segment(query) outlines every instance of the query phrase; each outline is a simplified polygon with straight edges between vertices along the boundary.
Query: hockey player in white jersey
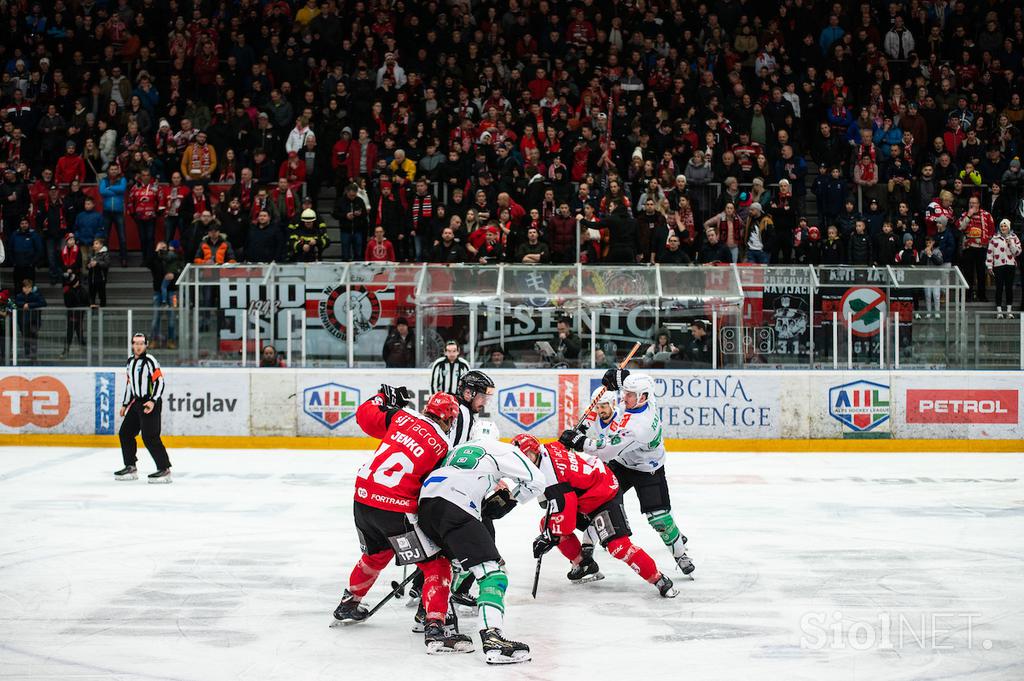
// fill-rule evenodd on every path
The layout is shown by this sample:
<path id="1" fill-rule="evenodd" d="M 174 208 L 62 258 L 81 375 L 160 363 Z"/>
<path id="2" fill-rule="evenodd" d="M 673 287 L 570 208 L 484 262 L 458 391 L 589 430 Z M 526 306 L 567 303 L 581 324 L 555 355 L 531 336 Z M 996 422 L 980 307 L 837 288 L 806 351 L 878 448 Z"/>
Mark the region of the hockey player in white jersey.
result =
<path id="1" fill-rule="evenodd" d="M 458 402 L 460 410 L 451 432 L 451 444 L 455 447 L 469 440 L 480 415 L 486 408 L 490 399 L 495 393 L 495 384 L 487 374 L 478 370 L 472 370 L 460 375 L 454 394 Z M 475 599 L 468 593 L 475 580 L 472 574 L 463 572 L 456 576 L 453 581 L 451 595 L 454 602 L 461 605 L 474 605 Z M 421 592 L 423 584 L 423 574 L 417 571 L 410 588 L 408 605 L 417 607 L 416 622 L 412 631 L 421 631 L 426 616 L 422 606 Z M 485 518 L 484 522 L 493 537 L 494 529 L 491 520 Z M 489 422 L 489 427 L 495 430 L 494 439 L 498 438 L 494 424 Z"/>
<path id="2" fill-rule="evenodd" d="M 503 636 L 504 595 L 508 585 L 507 575 L 499 564 L 501 558 L 492 535 L 483 522 L 485 518 L 500 518 L 517 505 L 539 496 L 544 491 L 545 479 L 535 465 L 513 445 L 495 439 L 496 429 L 481 420 L 469 441 L 453 448 L 441 464 L 425 479 L 419 498 L 418 526 L 428 538 L 442 548 L 444 555 L 475 576 L 479 586 L 478 606 L 482 627 L 480 634 L 486 661 L 491 664 L 505 664 L 529 661 L 530 648 L 525 644 L 507 639 Z M 512 490 L 498 483 L 502 480 L 513 481 Z"/>
<path id="3" fill-rule="evenodd" d="M 671 552 L 678 566 L 686 576 L 696 569 L 686 552 L 687 538 L 680 532 L 672 516 L 669 491 L 664 469 L 665 452 L 660 418 L 654 400 L 654 381 L 649 375 L 624 369 L 609 369 L 601 381 L 607 391 L 618 391 L 619 403 L 614 409 L 604 398 L 598 406 L 598 414 L 586 432 L 570 429 L 563 432 L 560 438 L 562 444 L 573 449 L 594 454 L 607 463 L 625 492 L 635 487 L 642 512 Z"/>

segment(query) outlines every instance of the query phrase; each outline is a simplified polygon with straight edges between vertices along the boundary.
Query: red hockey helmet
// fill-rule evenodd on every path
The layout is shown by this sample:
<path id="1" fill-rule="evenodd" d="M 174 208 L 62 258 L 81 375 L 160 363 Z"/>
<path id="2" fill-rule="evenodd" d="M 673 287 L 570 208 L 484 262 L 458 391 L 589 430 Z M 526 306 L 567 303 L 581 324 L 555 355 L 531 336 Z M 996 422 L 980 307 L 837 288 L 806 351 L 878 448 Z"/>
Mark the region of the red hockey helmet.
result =
<path id="1" fill-rule="evenodd" d="M 444 420 L 450 420 L 456 418 L 459 412 L 459 405 L 455 397 L 449 394 L 442 392 L 438 392 L 433 395 L 429 399 L 424 410 L 424 414 L 430 414 Z"/>
<path id="2" fill-rule="evenodd" d="M 512 444 L 525 454 L 532 456 L 539 455 L 541 446 L 537 438 L 530 434 L 522 433 L 515 436 L 512 440 Z"/>

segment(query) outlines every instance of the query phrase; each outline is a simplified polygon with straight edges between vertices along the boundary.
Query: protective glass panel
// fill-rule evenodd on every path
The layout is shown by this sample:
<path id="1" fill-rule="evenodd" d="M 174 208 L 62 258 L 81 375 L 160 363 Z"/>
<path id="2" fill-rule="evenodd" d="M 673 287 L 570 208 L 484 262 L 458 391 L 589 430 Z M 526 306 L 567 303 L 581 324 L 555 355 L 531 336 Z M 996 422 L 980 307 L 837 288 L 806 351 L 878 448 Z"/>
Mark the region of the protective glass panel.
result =
<path id="1" fill-rule="evenodd" d="M 577 297 L 577 269 L 575 265 L 514 265 L 505 267 L 502 290 L 503 297 L 510 299 L 527 299 L 537 306 L 556 305 Z"/>

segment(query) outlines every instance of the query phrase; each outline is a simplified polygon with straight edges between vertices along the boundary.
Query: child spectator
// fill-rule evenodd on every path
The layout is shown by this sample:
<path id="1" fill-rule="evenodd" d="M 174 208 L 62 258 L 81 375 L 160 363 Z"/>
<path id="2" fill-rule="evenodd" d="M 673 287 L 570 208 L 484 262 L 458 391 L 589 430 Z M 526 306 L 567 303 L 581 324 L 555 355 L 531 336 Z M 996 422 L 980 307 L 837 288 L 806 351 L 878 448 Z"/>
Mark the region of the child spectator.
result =
<path id="1" fill-rule="evenodd" d="M 864 219 L 859 219 L 855 222 L 853 234 L 849 236 L 848 247 L 848 254 L 845 264 L 856 266 L 871 266 L 875 261 L 875 256 L 874 247 L 872 241 L 867 233 L 867 225 Z"/>
<path id="2" fill-rule="evenodd" d="M 900 250 L 900 242 L 893 230 L 892 222 L 886 221 L 882 225 L 881 232 L 874 239 L 874 249 L 873 247 L 874 260 L 873 264 L 882 267 L 895 264 L 897 254 Z"/>
<path id="3" fill-rule="evenodd" d="M 96 238 L 93 242 L 92 249 L 86 265 L 91 307 L 106 307 L 106 287 L 110 265 L 109 254 L 104 238 Z"/>
<path id="4" fill-rule="evenodd" d="M 936 238 L 933 234 L 925 237 L 925 247 L 918 255 L 917 264 L 922 267 L 937 268 L 944 266 L 943 254 L 936 244 Z M 940 300 L 941 296 L 940 279 L 934 279 L 934 285 L 925 287 L 925 309 L 924 318 L 940 318 L 941 314 Z M 919 310 L 915 316 L 919 320 L 922 316 Z"/>
<path id="5" fill-rule="evenodd" d="M 839 232 L 839 228 L 835 225 L 828 225 L 826 238 L 821 247 L 821 264 L 826 265 L 838 265 L 848 263 L 848 254 Z"/>
<path id="6" fill-rule="evenodd" d="M 914 238 L 912 234 L 906 233 L 903 237 L 903 246 L 901 250 L 896 253 L 895 260 L 895 264 L 908 267 L 918 265 L 919 255 L 914 245 Z"/>

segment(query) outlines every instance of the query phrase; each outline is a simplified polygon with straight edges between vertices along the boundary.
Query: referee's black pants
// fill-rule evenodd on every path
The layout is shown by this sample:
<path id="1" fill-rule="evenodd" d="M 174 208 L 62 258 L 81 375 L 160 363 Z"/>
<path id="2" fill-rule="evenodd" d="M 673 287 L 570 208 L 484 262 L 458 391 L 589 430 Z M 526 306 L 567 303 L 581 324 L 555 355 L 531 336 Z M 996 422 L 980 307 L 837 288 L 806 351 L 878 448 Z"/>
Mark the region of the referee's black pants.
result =
<path id="1" fill-rule="evenodd" d="M 158 470 L 163 470 L 170 467 L 169 457 L 161 439 L 161 424 L 162 400 L 156 400 L 153 410 L 147 414 L 143 411 L 144 402 L 136 399 L 129 408 L 121 425 L 119 432 L 123 458 L 124 466 L 135 466 L 137 461 L 137 450 L 136 437 L 141 431 L 143 443 L 153 458 Z"/>

